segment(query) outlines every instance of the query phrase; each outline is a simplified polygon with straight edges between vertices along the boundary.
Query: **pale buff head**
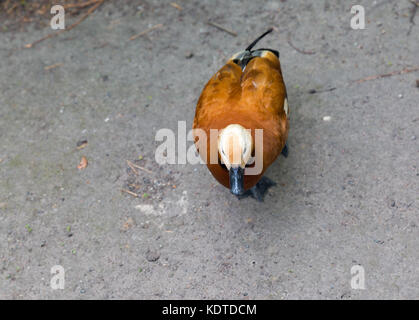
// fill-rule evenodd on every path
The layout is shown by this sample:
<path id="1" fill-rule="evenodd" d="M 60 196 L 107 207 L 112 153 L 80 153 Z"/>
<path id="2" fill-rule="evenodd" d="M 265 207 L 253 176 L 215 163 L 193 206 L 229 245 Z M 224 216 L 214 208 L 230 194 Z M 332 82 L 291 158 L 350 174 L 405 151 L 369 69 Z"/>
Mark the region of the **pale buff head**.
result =
<path id="1" fill-rule="evenodd" d="M 238 124 L 232 124 L 221 130 L 218 137 L 218 150 L 221 158 L 228 170 L 231 168 L 236 168 L 240 167 L 244 169 L 246 165 L 251 157 L 253 145 L 253 142 L 250 130 L 245 129 L 244 127 Z"/>

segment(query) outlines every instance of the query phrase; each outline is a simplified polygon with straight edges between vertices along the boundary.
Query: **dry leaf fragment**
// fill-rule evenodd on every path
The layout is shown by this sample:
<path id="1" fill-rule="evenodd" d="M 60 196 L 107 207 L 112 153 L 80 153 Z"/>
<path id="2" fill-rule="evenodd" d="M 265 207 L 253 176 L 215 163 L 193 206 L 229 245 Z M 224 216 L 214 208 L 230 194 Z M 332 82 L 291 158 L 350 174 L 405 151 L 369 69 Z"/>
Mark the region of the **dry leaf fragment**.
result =
<path id="1" fill-rule="evenodd" d="M 130 216 L 125 223 L 124 223 L 122 228 L 125 232 L 126 231 L 132 227 L 133 227 L 135 223 L 133 219 Z"/>
<path id="2" fill-rule="evenodd" d="M 88 163 L 87 159 L 84 155 L 81 159 L 81 160 L 78 166 L 76 167 L 80 170 L 85 169 L 87 167 Z"/>
<path id="3" fill-rule="evenodd" d="M 78 141 L 76 145 L 77 145 L 77 149 L 80 150 L 86 147 L 88 143 L 88 141 L 86 140 L 80 140 L 82 141 Z"/>

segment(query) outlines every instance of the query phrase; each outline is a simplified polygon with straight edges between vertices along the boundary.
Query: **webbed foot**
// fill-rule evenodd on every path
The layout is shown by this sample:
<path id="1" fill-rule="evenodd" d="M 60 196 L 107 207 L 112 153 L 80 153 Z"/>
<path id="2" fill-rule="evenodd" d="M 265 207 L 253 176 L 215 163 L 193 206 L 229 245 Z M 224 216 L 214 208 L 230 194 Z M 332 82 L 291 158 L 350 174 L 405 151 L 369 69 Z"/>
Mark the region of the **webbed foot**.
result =
<path id="1" fill-rule="evenodd" d="M 258 181 L 258 183 L 250 189 L 246 191 L 243 195 L 237 196 L 239 200 L 244 199 L 242 198 L 252 197 L 258 201 L 263 202 L 265 196 L 269 188 L 276 185 L 276 183 L 270 179 L 264 176 Z"/>

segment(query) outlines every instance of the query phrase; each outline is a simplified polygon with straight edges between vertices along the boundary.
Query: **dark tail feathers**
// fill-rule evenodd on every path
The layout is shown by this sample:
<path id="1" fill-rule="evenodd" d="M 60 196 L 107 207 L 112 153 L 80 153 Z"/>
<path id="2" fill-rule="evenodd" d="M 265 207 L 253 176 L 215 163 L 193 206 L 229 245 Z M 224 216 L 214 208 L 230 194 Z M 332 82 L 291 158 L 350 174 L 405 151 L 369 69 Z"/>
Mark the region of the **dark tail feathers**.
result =
<path id="1" fill-rule="evenodd" d="M 273 30 L 273 28 L 271 28 L 268 30 L 260 36 L 255 40 L 244 50 L 249 51 L 260 41 L 260 40 L 268 34 L 272 32 Z"/>

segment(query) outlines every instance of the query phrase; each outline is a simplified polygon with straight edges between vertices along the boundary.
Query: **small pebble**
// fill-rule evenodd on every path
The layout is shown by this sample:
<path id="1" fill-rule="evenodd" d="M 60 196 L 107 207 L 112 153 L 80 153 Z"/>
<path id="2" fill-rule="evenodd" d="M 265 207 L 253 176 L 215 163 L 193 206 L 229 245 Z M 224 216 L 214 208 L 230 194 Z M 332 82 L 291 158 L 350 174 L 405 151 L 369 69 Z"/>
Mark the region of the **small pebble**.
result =
<path id="1" fill-rule="evenodd" d="M 323 119 L 325 121 L 330 121 L 331 120 L 331 116 L 324 116 Z"/>
<path id="2" fill-rule="evenodd" d="M 76 144 L 77 147 L 79 147 L 83 145 L 85 145 L 89 142 L 86 140 L 79 140 Z"/>
<path id="3" fill-rule="evenodd" d="M 146 256 L 147 261 L 151 262 L 155 262 L 160 258 L 160 254 L 156 251 L 149 251 L 151 250 L 147 251 Z"/>
<path id="4" fill-rule="evenodd" d="M 403 98 L 403 96 L 404 95 L 400 94 L 399 93 L 398 98 Z"/>

